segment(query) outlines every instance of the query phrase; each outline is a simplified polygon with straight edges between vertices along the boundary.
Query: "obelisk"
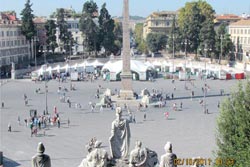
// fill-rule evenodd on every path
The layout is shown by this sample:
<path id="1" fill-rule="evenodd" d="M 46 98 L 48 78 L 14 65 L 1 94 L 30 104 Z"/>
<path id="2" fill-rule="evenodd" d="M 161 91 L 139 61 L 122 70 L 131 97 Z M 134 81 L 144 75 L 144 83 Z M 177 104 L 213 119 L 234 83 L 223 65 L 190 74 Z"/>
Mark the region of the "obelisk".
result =
<path id="1" fill-rule="evenodd" d="M 133 99 L 132 82 L 132 77 L 130 65 L 130 40 L 129 21 L 129 0 L 123 0 L 123 47 L 122 58 L 123 66 L 121 76 L 122 89 L 120 91 L 120 98 L 123 99 L 127 100 L 131 99 L 131 100 Z"/>

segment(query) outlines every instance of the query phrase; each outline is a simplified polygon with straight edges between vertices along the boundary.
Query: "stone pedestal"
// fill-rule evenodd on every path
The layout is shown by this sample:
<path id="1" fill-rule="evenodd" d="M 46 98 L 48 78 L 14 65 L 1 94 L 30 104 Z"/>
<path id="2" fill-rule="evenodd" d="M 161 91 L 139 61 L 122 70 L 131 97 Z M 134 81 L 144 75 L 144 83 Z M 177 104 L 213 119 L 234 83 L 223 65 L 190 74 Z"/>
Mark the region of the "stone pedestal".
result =
<path id="1" fill-rule="evenodd" d="M 123 72 L 121 75 L 122 82 L 121 80 L 122 86 L 122 90 L 120 90 L 120 99 L 127 100 L 132 100 L 134 99 L 134 95 L 132 89 L 132 76 L 131 72 Z"/>

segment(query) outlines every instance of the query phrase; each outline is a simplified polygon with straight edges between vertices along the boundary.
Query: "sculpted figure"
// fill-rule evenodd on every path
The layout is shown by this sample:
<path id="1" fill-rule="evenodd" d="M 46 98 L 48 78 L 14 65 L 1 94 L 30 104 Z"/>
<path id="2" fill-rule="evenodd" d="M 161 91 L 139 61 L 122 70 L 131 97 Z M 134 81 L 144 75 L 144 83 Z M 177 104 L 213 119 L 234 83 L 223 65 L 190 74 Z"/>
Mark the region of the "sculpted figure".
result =
<path id="1" fill-rule="evenodd" d="M 38 142 L 37 153 L 36 155 L 32 157 L 32 167 L 51 167 L 51 161 L 49 156 L 45 154 L 43 154 L 45 150 L 45 148 L 43 144 L 43 143 L 40 142 L 39 144 Z"/>
<path id="2" fill-rule="evenodd" d="M 116 110 L 116 119 L 112 122 L 111 135 L 109 139 L 110 143 L 111 151 L 111 157 L 115 159 L 123 159 L 127 157 L 129 151 L 130 139 L 130 132 L 129 121 L 125 119 L 122 119 L 122 111 L 120 107 L 117 107 Z"/>
<path id="3" fill-rule="evenodd" d="M 130 166 L 131 167 L 153 167 L 158 163 L 158 159 L 157 154 L 153 151 L 149 149 L 145 148 L 141 148 L 142 143 L 141 141 L 137 141 L 136 144 L 135 149 L 131 151 L 130 156 L 129 162 Z"/>
<path id="4" fill-rule="evenodd" d="M 167 142 L 164 148 L 166 152 L 165 154 L 161 156 L 160 165 L 160 167 L 176 167 L 178 166 L 174 164 L 174 160 L 178 158 L 177 157 L 176 154 L 172 153 L 172 146 L 171 142 Z"/>
<path id="5" fill-rule="evenodd" d="M 90 142 L 86 147 L 87 148 L 89 153 L 88 154 L 85 159 L 83 159 L 81 163 L 78 167 L 107 167 L 108 154 L 107 154 L 106 150 L 100 148 L 101 144 L 102 143 L 98 141 L 94 138 L 92 138 Z"/>

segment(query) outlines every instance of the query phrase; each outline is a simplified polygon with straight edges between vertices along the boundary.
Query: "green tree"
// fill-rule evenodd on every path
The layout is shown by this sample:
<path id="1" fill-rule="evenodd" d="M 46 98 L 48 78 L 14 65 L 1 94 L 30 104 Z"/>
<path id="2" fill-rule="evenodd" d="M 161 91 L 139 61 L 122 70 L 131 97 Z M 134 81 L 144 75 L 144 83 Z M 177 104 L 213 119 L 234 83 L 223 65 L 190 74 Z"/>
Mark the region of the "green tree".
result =
<path id="1" fill-rule="evenodd" d="M 122 26 L 121 22 L 115 22 L 115 26 L 113 31 L 114 33 L 115 39 L 114 44 L 115 42 L 114 50 L 114 54 L 116 55 L 120 53 L 122 46 L 122 32 L 123 34 Z"/>
<path id="2" fill-rule="evenodd" d="M 250 162 L 250 156 L 249 152 L 250 148 L 250 83 L 248 80 L 245 86 L 241 82 L 238 86 L 238 89 L 235 90 L 230 97 L 225 100 L 222 104 L 220 110 L 220 114 L 217 120 L 217 130 L 216 134 L 218 150 L 216 150 L 216 157 L 225 160 L 232 158 L 235 162 L 235 164 L 231 166 L 243 167 L 249 166 Z M 225 163 L 219 166 L 222 167 L 230 166 Z"/>
<path id="3" fill-rule="evenodd" d="M 208 34 L 213 34 L 214 32 L 215 31 L 211 28 L 213 21 L 214 17 L 214 13 L 215 13 L 211 6 L 206 1 L 198 0 L 200 1 L 190 2 L 185 3 L 185 7 L 181 8 L 179 14 L 178 19 L 178 23 L 180 30 L 181 38 L 189 40 L 191 44 L 187 46 L 187 51 L 197 53 L 200 43 L 204 43 L 207 42 L 212 41 L 211 37 L 205 35 L 201 33 L 201 29 L 204 33 L 205 30 L 209 31 Z M 206 25 L 206 23 L 208 24 L 210 25 Z"/>
<path id="4" fill-rule="evenodd" d="M 151 52 L 158 52 L 160 50 L 164 49 L 166 47 L 167 41 L 167 36 L 165 34 L 157 33 L 150 33 L 147 35 L 146 42 L 148 47 Z"/>
<path id="5" fill-rule="evenodd" d="M 226 59 L 230 60 L 234 59 L 235 56 L 229 52 L 233 51 L 234 47 L 232 40 L 230 39 L 230 35 L 227 33 L 226 26 L 225 24 L 221 24 L 218 29 L 216 35 L 215 40 L 216 38 L 215 49 L 216 49 L 215 51 L 216 55 L 219 60 L 219 65 L 221 60 L 226 58 Z"/>
<path id="6" fill-rule="evenodd" d="M 56 13 L 57 20 L 57 24 L 59 31 L 59 38 L 60 42 L 59 45 L 61 49 L 65 47 L 64 45 L 66 44 L 66 41 L 68 37 L 67 38 L 68 30 L 68 25 L 66 21 L 65 20 L 65 10 L 63 8 L 59 8 L 58 10 L 57 8 L 57 15 Z"/>
<path id="7" fill-rule="evenodd" d="M 31 47 L 31 41 L 34 36 L 35 36 L 36 32 L 36 31 L 33 21 L 34 15 L 32 14 L 33 10 L 31 9 L 32 5 L 31 3 L 30 5 L 30 0 L 27 0 L 25 4 L 25 8 L 21 11 L 21 17 L 22 15 L 21 19 L 22 21 L 21 30 L 22 34 L 24 35 L 29 42 L 30 44 L 30 49 Z"/>
<path id="8" fill-rule="evenodd" d="M 134 35 L 136 44 L 138 46 L 143 40 L 143 23 L 139 23 L 135 25 Z"/>
<path id="9" fill-rule="evenodd" d="M 214 24 L 211 20 L 207 19 L 209 20 L 205 20 L 202 24 L 202 27 L 200 31 L 199 37 L 201 42 L 199 46 L 199 48 L 201 52 L 201 54 L 205 55 L 203 54 L 206 54 L 204 53 L 206 49 L 210 51 L 206 53 L 211 53 L 214 51 L 215 45 L 215 36 L 216 34 L 214 28 Z M 211 58 L 213 58 L 214 54 L 213 55 L 209 54 L 207 56 Z"/>
<path id="10" fill-rule="evenodd" d="M 51 49 L 54 54 L 54 52 L 56 47 L 58 47 L 58 45 L 56 39 L 56 34 L 55 36 L 56 30 L 56 25 L 54 20 L 47 20 L 46 25 L 45 23 L 46 34 L 47 38 L 46 43 Z"/>
<path id="11" fill-rule="evenodd" d="M 99 31 L 99 27 L 96 24 L 94 20 L 97 16 L 98 10 L 97 4 L 91 0 L 84 3 L 82 13 L 80 20 L 80 31 L 83 32 L 84 37 L 84 41 L 83 44 L 88 52 L 90 53 L 94 51 L 95 51 L 95 56 L 97 55 L 97 51 L 101 50 L 100 49 Z"/>
<path id="12" fill-rule="evenodd" d="M 134 32 L 134 35 L 136 46 L 139 52 L 140 51 L 142 53 L 148 53 L 148 50 L 147 45 L 144 39 L 143 38 L 143 23 L 140 23 L 136 24 Z"/>
<path id="13" fill-rule="evenodd" d="M 114 52 L 115 50 L 115 42 L 114 44 L 115 39 L 114 32 L 113 33 L 114 29 L 115 26 L 114 21 L 111 17 L 107 9 L 106 8 L 106 3 L 104 3 L 100 11 L 99 20 L 99 29 L 100 27 L 99 35 L 99 39 L 102 47 L 104 47 L 106 53 L 104 54 L 108 53 L 109 54 Z"/>

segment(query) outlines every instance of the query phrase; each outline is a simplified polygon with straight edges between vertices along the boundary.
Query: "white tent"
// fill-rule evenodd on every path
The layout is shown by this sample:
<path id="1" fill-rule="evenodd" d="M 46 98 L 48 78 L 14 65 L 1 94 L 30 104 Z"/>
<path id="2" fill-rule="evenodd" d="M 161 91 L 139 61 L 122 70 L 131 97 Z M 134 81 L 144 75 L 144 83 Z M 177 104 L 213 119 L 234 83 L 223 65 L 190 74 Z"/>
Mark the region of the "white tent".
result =
<path id="1" fill-rule="evenodd" d="M 52 68 L 53 73 L 55 71 L 58 73 L 60 73 L 60 65 L 55 66 L 57 67 Z"/>
<path id="2" fill-rule="evenodd" d="M 91 66 L 91 65 L 95 67 L 95 68 L 99 66 L 101 67 L 104 66 L 104 63 L 101 62 L 97 60 L 93 61 L 95 62 L 89 63 L 89 66 Z"/>
<path id="3" fill-rule="evenodd" d="M 115 80 L 117 79 L 116 76 L 118 74 L 122 71 L 122 60 L 118 60 L 120 61 L 112 62 L 110 61 L 108 62 L 103 66 L 102 71 L 108 70 L 110 73 L 110 80 Z M 135 60 L 131 60 L 131 70 L 135 72 L 139 75 L 139 80 L 146 80 L 146 73 L 148 69 L 152 69 L 153 68 L 145 64 L 140 61 Z"/>
<path id="4" fill-rule="evenodd" d="M 60 70 L 62 70 L 66 72 L 70 71 L 69 70 L 69 65 L 67 63 L 66 65 L 60 68 Z"/>

